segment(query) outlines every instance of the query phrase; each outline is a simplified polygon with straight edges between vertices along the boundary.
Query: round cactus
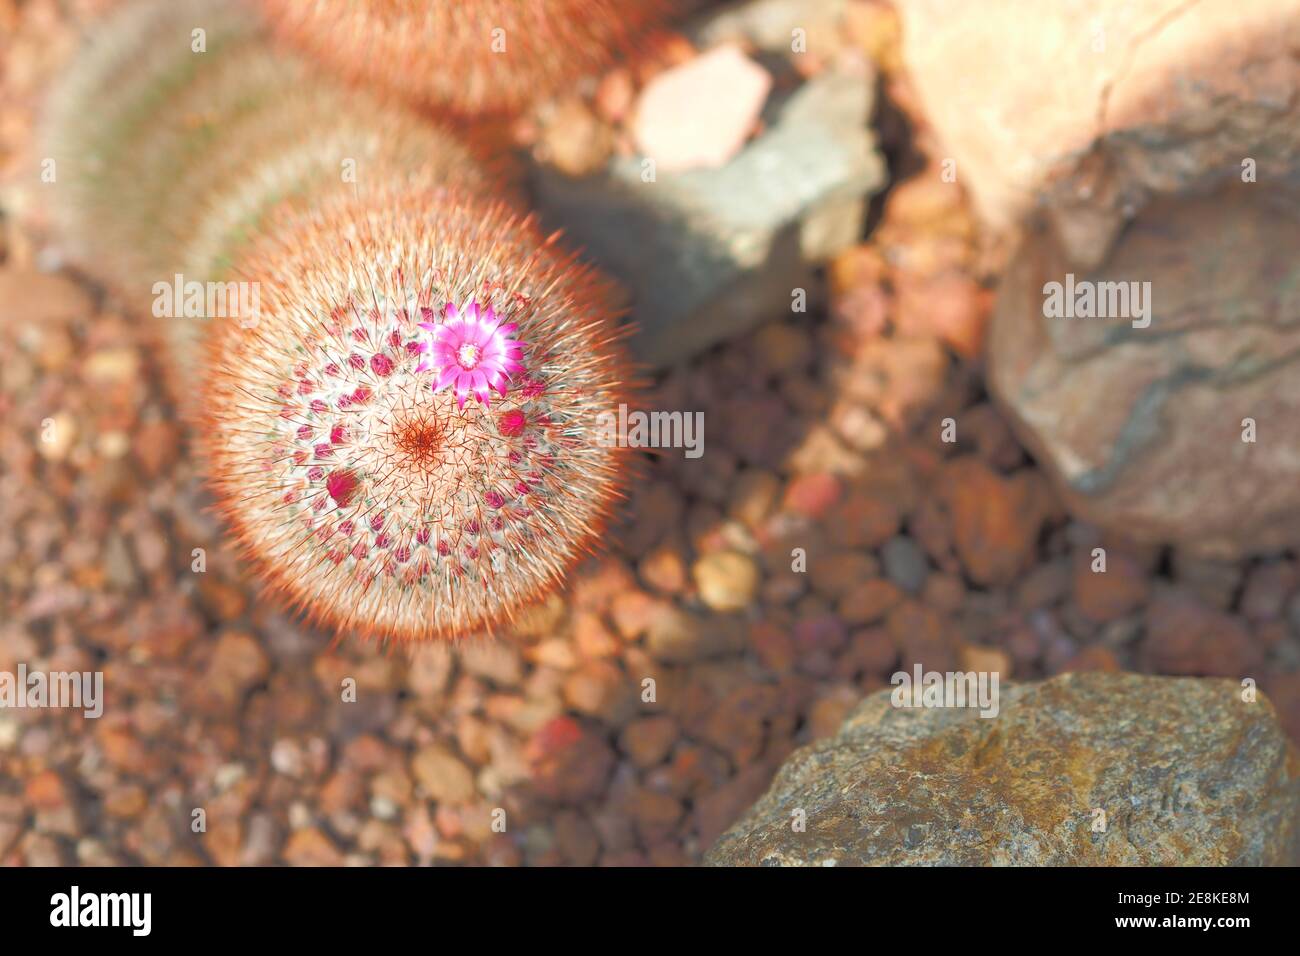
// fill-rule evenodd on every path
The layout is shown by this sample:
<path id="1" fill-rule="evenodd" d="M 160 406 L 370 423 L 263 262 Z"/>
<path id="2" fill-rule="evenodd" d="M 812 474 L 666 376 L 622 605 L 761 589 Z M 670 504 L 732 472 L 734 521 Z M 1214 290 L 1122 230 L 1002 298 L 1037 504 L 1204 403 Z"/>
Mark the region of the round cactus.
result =
<path id="1" fill-rule="evenodd" d="M 280 34 L 318 59 L 357 80 L 426 106 L 465 116 L 517 112 L 537 98 L 555 94 L 578 79 L 606 67 L 618 55 L 627 55 L 647 29 L 681 5 L 680 0 L 311 0 L 261 0 Z"/>
<path id="2" fill-rule="evenodd" d="M 335 203 L 295 218 L 251 248 L 239 277 L 262 284 L 262 315 L 254 329 L 225 324 L 212 337 L 202 432 L 221 509 L 266 580 L 312 617 L 334 628 L 401 640 L 456 636 L 492 629 L 553 588 L 568 567 L 594 544 L 618 492 L 622 452 L 601 442 L 597 416 L 620 403 L 624 373 L 607 284 L 541 236 L 506 206 L 447 190 L 408 188 Z"/>

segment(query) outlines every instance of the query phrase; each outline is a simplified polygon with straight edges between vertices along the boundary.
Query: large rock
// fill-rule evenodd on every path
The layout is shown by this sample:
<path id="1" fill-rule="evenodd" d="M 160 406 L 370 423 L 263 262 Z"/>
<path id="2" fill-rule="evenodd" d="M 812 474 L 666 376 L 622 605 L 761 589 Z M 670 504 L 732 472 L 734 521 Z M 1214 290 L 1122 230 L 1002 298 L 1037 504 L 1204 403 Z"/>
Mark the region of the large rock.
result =
<path id="1" fill-rule="evenodd" d="M 1300 764 L 1278 725 L 1272 706 L 1261 696 L 1248 703 L 1234 681 L 1151 677 L 1129 674 L 1078 673 L 1034 683 L 1001 686 L 999 716 L 984 719 L 973 709 L 895 709 L 887 689 L 864 700 L 834 737 L 797 751 L 780 770 L 770 790 L 706 855 L 713 865 L 1259 865 L 1300 863 Z M 806 814 L 806 830 L 798 833 L 792 825 L 798 809 Z"/>
<path id="2" fill-rule="evenodd" d="M 1253 183 L 1224 189 L 1202 199 L 1162 200 L 1145 207 L 1099 270 L 1076 270 L 1047 230 L 1030 235 L 1003 278 L 990 337 L 990 384 L 1025 442 L 1056 479 L 1073 513 L 1146 543 L 1172 542 L 1191 553 L 1220 558 L 1279 548 L 1300 540 L 1300 283 L 1300 208 L 1294 194 Z M 1077 282 L 1150 282 L 1150 326 L 1136 328 L 1131 318 L 1044 318 L 1044 284 L 1064 281 L 1073 272 Z"/>
<path id="3" fill-rule="evenodd" d="M 1296 484 L 1300 385 L 1293 360 L 1297 344 L 1297 273 L 1285 253 L 1296 243 L 1300 158 L 1300 0 L 1148 0 L 1088 0 L 1044 4 L 1034 0 L 998 0 L 956 13 L 949 0 L 897 0 L 904 27 L 904 60 L 943 149 L 992 232 L 1020 240 L 1002 284 L 989 344 L 993 389 L 1016 423 L 1019 435 L 1057 480 L 1072 511 L 1112 531 L 1218 558 L 1271 550 L 1300 541 L 1300 485 Z M 1045 318 L 1044 285 L 1078 279 L 1150 282 L 1154 303 L 1150 326 L 1134 328 L 1129 319 Z M 1257 424 L 1258 442 L 1242 441 L 1245 418 Z M 1008 69 L 983 68 L 991 48 Z"/>
<path id="4" fill-rule="evenodd" d="M 864 70 L 827 70 L 785 97 L 773 96 L 764 115 L 766 130 L 722 168 L 671 172 L 655 168 L 653 181 L 647 181 L 645 156 L 618 157 L 600 175 L 574 180 L 544 165 L 534 171 L 535 196 L 545 222 L 558 228 L 624 284 L 632 297 L 631 317 L 639 330 L 632 344 L 639 358 L 652 365 L 669 365 L 717 342 L 791 311 L 795 289 L 806 290 L 809 310 L 818 297 L 817 266 L 862 235 L 868 197 L 884 185 L 886 171 L 868 124 L 872 109 L 874 78 Z"/>
<path id="5" fill-rule="evenodd" d="M 1069 3 L 1044 3 L 1040 0 L 994 0 L 976 5 L 953 0 L 894 0 L 903 22 L 904 61 L 931 124 L 985 221 L 997 231 L 1015 227 L 1036 204 L 1046 204 L 1076 264 L 1097 265 L 1125 218 L 1151 194 L 1188 192 L 1240 171 L 1244 159 L 1255 159 L 1259 180 L 1275 179 L 1295 168 L 1300 142 L 1300 61 L 1291 54 L 1300 42 L 1300 0 L 1144 0 L 1073 0 Z M 1001 65 L 990 69 L 991 50 Z"/>

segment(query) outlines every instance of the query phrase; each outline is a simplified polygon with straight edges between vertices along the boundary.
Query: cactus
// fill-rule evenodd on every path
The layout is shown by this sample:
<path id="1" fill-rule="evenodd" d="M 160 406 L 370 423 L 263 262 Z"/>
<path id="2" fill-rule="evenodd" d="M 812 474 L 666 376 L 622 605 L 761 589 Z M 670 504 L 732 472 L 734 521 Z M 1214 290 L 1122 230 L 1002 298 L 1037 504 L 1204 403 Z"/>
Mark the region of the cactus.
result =
<path id="1" fill-rule="evenodd" d="M 558 584 L 567 568 L 595 544 L 619 491 L 624 453 L 602 443 L 596 417 L 622 400 L 623 360 L 609 284 L 493 193 L 492 181 L 452 135 L 317 80 L 306 67 L 271 56 L 246 20 L 212 0 L 136 7 L 110 25 L 56 98 L 49 130 L 54 155 L 68 158 L 60 219 L 93 271 L 134 298 L 178 272 L 205 282 L 219 279 L 258 290 L 257 306 L 234 321 L 167 320 L 168 328 L 192 330 L 172 343 L 177 382 L 201 381 L 191 409 L 217 501 L 245 555 L 271 590 L 324 626 L 386 639 L 446 638 L 494 629 Z M 363 162 L 359 182 L 340 186 L 336 164 L 351 151 Z M 88 101 L 102 80 L 129 79 L 101 107 Z M 209 23 L 207 52 L 191 53 L 191 29 Z"/>
<path id="2" fill-rule="evenodd" d="M 393 106 L 324 79 L 303 62 L 273 50 L 257 17 L 240 4 L 209 0 L 130 3 L 95 30 L 48 102 L 43 153 L 56 161 L 57 178 L 51 190 L 52 217 L 73 258 L 122 293 L 130 305 L 147 313 L 155 284 L 179 274 L 202 281 L 226 279 L 243 245 L 263 228 L 272 211 L 290 202 L 305 208 L 337 195 L 350 195 L 402 179 L 466 188 L 485 188 L 492 178 L 458 138 Z M 201 322 L 177 320 L 164 327 L 182 383 L 192 375 Z"/>
<path id="3" fill-rule="evenodd" d="M 618 453 L 601 445 L 593 425 L 600 411 L 617 404 L 621 375 L 606 283 L 552 246 L 504 205 L 480 205 L 445 192 L 406 188 L 385 197 L 343 201 L 301 216 L 257 245 L 242 278 L 262 282 L 265 319 L 250 331 L 228 323 L 215 331 L 204 417 L 211 471 L 220 504 L 243 547 L 271 583 L 312 616 L 338 628 L 402 639 L 454 635 L 492 626 L 548 591 L 595 540 L 616 494 Z M 503 355 L 512 374 L 491 375 L 493 348 Z"/>
<path id="4" fill-rule="evenodd" d="M 554 95 L 582 77 L 605 68 L 616 56 L 629 54 L 651 26 L 665 18 L 682 0 L 312 0 L 261 0 L 280 35 L 309 54 L 370 87 L 382 89 L 426 107 L 466 116 L 516 113 L 537 98 Z"/>

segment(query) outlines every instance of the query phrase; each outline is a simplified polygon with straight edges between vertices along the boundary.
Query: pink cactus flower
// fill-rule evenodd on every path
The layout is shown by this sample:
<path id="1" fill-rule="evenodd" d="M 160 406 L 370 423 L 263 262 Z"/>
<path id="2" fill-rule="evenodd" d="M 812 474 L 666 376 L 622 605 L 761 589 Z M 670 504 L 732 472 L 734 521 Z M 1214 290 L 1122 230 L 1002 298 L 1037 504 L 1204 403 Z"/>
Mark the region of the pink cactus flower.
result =
<path id="1" fill-rule="evenodd" d="M 453 385 L 459 408 L 463 408 L 466 398 L 472 393 L 486 408 L 490 389 L 496 390 L 502 397 L 506 396 L 510 375 L 521 371 L 524 343 L 509 338 L 517 329 L 516 323 L 504 323 L 489 306 L 483 307 L 472 301 L 462 312 L 448 302 L 442 323 L 420 323 L 420 327 L 431 333 L 430 339 L 420 344 L 420 350 L 425 356 L 416 371 L 434 370 L 437 376 L 431 387 L 436 392 Z"/>

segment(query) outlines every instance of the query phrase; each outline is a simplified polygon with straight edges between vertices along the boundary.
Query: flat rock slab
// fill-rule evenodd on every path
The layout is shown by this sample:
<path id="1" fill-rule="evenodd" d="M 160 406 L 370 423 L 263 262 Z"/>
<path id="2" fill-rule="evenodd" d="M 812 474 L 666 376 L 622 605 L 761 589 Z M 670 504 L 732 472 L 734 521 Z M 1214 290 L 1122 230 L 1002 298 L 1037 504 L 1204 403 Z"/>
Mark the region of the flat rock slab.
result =
<path id="1" fill-rule="evenodd" d="M 646 156 L 619 157 L 600 175 L 574 180 L 544 165 L 535 168 L 534 191 L 545 224 L 557 228 L 623 284 L 632 297 L 631 319 L 638 329 L 632 345 L 639 359 L 657 367 L 680 361 L 711 345 L 792 311 L 795 289 L 804 289 L 810 304 L 818 298 L 815 267 L 861 236 L 868 198 L 885 185 L 886 168 L 868 124 L 874 97 L 874 76 L 864 71 L 825 71 L 784 98 L 773 96 L 764 117 L 767 129 L 721 168 L 671 172 L 656 167 L 648 182 Z"/>
<path id="2" fill-rule="evenodd" d="M 780 770 L 770 790 L 705 856 L 712 865 L 1294 865 L 1300 858 L 1300 765 L 1265 697 L 1244 702 L 1242 689 L 1235 681 L 1078 672 L 1039 682 L 1001 686 L 999 716 L 984 719 L 976 709 L 895 709 L 888 689 L 863 700 L 835 736 L 797 751 Z M 800 809 L 807 822 L 803 833 L 793 828 Z"/>

